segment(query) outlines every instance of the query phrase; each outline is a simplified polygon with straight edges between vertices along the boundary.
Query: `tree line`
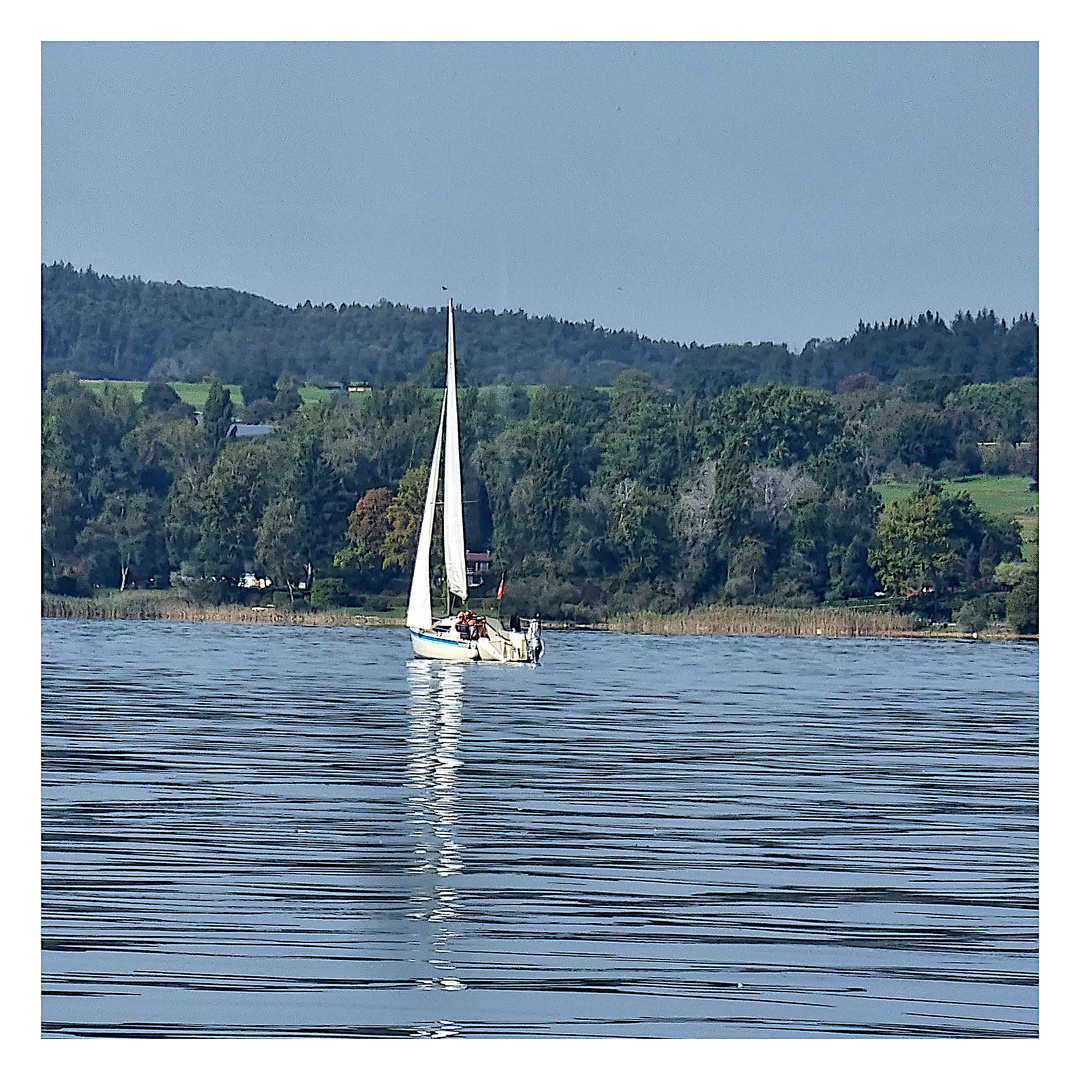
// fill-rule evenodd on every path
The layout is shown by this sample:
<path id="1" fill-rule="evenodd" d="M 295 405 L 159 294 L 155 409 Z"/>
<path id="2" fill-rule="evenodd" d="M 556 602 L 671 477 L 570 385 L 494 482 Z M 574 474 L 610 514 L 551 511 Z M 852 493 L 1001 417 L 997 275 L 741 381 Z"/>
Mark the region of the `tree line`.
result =
<path id="1" fill-rule="evenodd" d="M 885 596 L 946 618 L 965 607 L 992 616 L 1021 585 L 1030 592 L 1032 568 L 1021 565 L 1017 525 L 986 518 L 965 495 L 947 495 L 938 480 L 973 456 L 1008 446 L 1015 458 L 1037 447 L 1037 400 L 1032 379 L 997 385 L 886 385 L 864 374 L 838 394 L 788 384 L 736 385 L 709 397 L 658 384 L 646 371 L 627 370 L 606 390 L 580 385 L 466 387 L 460 391 L 467 543 L 472 550 L 492 549 L 507 578 L 507 605 L 551 617 L 588 620 L 628 611 L 672 612 L 706 603 L 805 605 Z M 233 595 L 246 572 L 269 577 L 295 602 L 297 589 L 323 602 L 344 604 L 401 594 L 407 589 L 441 396 L 418 380 L 285 410 L 264 439 L 237 438 L 233 421 L 241 406 L 216 378 L 198 423 L 151 385 L 140 403 L 114 385 L 93 390 L 71 372 L 49 376 L 42 397 L 42 568 L 44 588 L 77 593 L 98 585 L 166 587 L 180 579 L 207 600 Z M 914 495 L 884 508 L 870 481 L 889 467 L 924 482 Z M 244 389 L 271 404 L 279 397 L 276 383 Z"/>
<path id="2" fill-rule="evenodd" d="M 260 370 L 330 387 L 354 383 L 384 386 L 419 380 L 437 382 L 445 331 L 445 314 L 437 308 L 417 309 L 383 300 L 374 305 L 305 303 L 291 308 L 236 290 L 113 277 L 58 262 L 42 268 L 42 374 L 74 371 L 86 379 L 196 381 L 215 374 L 233 384 Z M 736 385 L 778 383 L 832 390 L 844 379 L 864 373 L 884 383 L 935 381 L 948 388 L 1037 376 L 1038 328 L 1033 315 L 1023 314 L 1008 324 L 989 310 L 957 313 L 948 323 L 935 312 L 870 324 L 861 322 L 849 338 L 811 340 L 798 352 L 772 342 L 704 345 L 651 340 L 632 332 L 511 311 L 461 310 L 456 320 L 463 343 L 462 380 L 474 383 L 611 385 L 622 371 L 640 370 L 686 397 L 709 399 Z"/>

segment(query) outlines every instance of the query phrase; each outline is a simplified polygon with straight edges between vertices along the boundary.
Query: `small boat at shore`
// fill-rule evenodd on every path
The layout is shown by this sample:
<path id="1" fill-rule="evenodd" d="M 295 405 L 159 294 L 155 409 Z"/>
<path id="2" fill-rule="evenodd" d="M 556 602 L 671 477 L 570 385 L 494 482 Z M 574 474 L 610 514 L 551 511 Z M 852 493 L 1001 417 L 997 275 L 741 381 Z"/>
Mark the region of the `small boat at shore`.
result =
<path id="1" fill-rule="evenodd" d="M 451 661 L 538 662 L 543 651 L 540 618 L 528 619 L 523 629 L 516 618 L 506 627 L 498 617 L 477 617 L 464 608 L 468 597 L 464 531 L 464 510 L 460 456 L 452 299 L 448 305 L 448 332 L 446 389 L 436 437 L 412 578 L 406 621 L 414 654 L 418 657 Z M 443 543 L 445 580 L 447 585 L 447 615 L 434 619 L 431 602 L 431 548 L 439 486 L 440 463 L 443 467 Z M 458 614 L 453 613 L 455 598 L 461 604 Z"/>

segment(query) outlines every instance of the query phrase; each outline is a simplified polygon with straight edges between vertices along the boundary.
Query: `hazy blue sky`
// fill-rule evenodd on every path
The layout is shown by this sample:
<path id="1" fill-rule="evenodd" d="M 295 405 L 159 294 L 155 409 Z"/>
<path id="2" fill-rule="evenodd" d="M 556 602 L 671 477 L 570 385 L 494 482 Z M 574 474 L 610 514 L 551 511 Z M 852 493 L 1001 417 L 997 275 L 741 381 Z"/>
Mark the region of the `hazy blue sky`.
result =
<path id="1" fill-rule="evenodd" d="M 427 307 L 442 303 L 444 283 L 466 307 L 523 309 L 681 341 L 783 340 L 797 349 L 808 337 L 849 334 L 858 321 L 990 306 L 1007 318 L 1038 307 L 1038 52 L 1035 44 L 436 44 L 143 44 L 44 44 L 42 58 L 42 258 L 152 279 L 240 288 L 283 303 L 393 300 Z"/>

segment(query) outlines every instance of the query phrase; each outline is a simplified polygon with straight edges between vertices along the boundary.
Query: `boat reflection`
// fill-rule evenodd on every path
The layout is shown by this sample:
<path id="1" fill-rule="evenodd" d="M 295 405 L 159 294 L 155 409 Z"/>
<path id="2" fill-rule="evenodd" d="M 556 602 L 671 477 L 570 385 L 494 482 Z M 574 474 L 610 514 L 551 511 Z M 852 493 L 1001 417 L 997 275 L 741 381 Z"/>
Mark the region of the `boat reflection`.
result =
<path id="1" fill-rule="evenodd" d="M 452 975 L 451 948 L 460 911 L 455 879 L 464 867 L 462 849 L 456 838 L 458 822 L 456 779 L 462 761 L 458 759 L 465 673 L 460 665 L 420 659 L 408 662 L 409 698 L 409 757 L 407 780 L 416 856 L 410 871 L 418 880 L 410 895 L 409 917 L 418 921 L 420 953 L 426 956 L 427 972 L 416 980 L 419 988 L 450 991 L 465 989 L 465 984 Z M 443 1021 L 417 1034 L 438 1035 L 454 1034 Z"/>

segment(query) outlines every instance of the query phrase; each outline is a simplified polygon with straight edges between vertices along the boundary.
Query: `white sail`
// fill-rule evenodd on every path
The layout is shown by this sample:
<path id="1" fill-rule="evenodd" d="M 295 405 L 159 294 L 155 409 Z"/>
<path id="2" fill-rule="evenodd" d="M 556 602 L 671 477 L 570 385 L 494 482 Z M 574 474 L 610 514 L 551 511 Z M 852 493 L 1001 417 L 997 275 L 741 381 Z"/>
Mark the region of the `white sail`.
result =
<path id="1" fill-rule="evenodd" d="M 453 300 L 448 304 L 447 381 L 444 408 L 446 419 L 446 441 L 443 525 L 446 578 L 450 590 L 464 602 L 468 597 L 463 520 L 463 503 L 456 391 L 456 370 L 453 321 Z"/>
<path id="2" fill-rule="evenodd" d="M 444 400 L 437 433 L 427 489 L 407 612 L 406 623 L 410 629 L 423 630 L 432 628 L 432 615 L 430 589 L 430 552 L 433 531 L 444 423 L 446 414 L 446 404 Z"/>
<path id="3" fill-rule="evenodd" d="M 446 443 L 444 486 L 444 546 L 446 578 L 450 591 L 465 601 L 468 594 L 465 558 L 462 485 L 458 420 L 452 300 L 448 313 L 447 382 L 428 482 L 406 619 L 414 655 L 427 660 L 454 661 L 537 662 L 543 651 L 539 618 L 531 620 L 526 630 L 504 627 L 497 617 L 470 624 L 471 630 L 449 618 L 433 621 L 430 584 L 432 538 L 444 436 Z"/>

